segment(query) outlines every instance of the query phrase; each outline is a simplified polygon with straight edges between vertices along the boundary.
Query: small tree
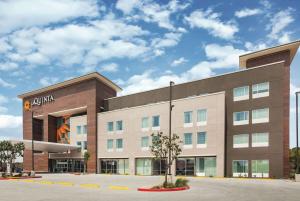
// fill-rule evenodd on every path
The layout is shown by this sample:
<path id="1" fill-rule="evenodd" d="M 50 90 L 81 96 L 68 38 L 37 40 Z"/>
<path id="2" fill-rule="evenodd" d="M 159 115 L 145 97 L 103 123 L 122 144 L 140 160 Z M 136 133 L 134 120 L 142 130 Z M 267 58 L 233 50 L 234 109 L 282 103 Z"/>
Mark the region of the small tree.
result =
<path id="1" fill-rule="evenodd" d="M 90 154 L 87 150 L 84 154 L 84 173 L 86 173 L 87 169 L 87 163 L 90 158 Z"/>
<path id="2" fill-rule="evenodd" d="M 173 134 L 170 140 L 169 136 L 163 135 L 163 132 L 159 132 L 156 134 L 152 133 L 152 145 L 150 146 L 151 152 L 154 155 L 155 159 L 159 159 L 160 160 L 164 159 L 168 159 L 169 155 L 169 151 L 171 154 L 171 159 L 166 161 L 167 166 L 166 168 L 164 185 L 165 187 L 168 183 L 167 177 L 169 170 L 171 167 L 173 163 L 178 157 L 181 153 L 182 151 L 180 147 L 180 145 L 182 142 L 177 134 Z"/>
<path id="3" fill-rule="evenodd" d="M 10 141 L 1 141 L 0 144 L 0 155 L 1 165 L 3 168 L 3 165 L 8 163 L 9 165 L 10 175 L 12 175 L 12 169 L 13 161 L 18 157 L 23 157 L 25 146 L 23 142 L 19 143 L 12 144 Z"/>

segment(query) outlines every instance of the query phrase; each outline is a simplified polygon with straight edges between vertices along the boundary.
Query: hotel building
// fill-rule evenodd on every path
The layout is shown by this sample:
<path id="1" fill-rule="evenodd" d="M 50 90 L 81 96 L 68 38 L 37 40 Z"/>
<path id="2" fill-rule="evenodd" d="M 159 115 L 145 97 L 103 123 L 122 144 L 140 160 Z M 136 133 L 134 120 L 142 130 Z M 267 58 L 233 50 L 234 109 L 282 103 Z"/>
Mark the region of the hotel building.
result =
<path id="1" fill-rule="evenodd" d="M 290 65 L 300 44 L 300 40 L 290 43 L 266 49 L 240 56 L 240 70 L 204 79 L 173 85 L 172 133 L 178 134 L 182 141 L 182 152 L 172 168 L 172 172 L 177 175 L 197 176 L 242 177 L 260 177 L 283 178 L 289 176 L 289 123 Z M 152 133 L 161 132 L 168 135 L 169 127 L 169 87 L 165 87 L 123 96 L 116 96 L 122 90 L 114 83 L 98 73 L 92 73 L 23 94 L 18 96 L 23 100 L 23 137 L 26 147 L 24 155 L 24 169 L 45 172 L 79 172 L 83 170 L 83 154 L 86 150 L 92 155 L 88 163 L 88 172 L 97 173 L 142 175 L 160 175 L 165 173 L 166 160 L 155 160 L 150 151 Z M 34 145 L 32 149 L 32 139 Z"/>

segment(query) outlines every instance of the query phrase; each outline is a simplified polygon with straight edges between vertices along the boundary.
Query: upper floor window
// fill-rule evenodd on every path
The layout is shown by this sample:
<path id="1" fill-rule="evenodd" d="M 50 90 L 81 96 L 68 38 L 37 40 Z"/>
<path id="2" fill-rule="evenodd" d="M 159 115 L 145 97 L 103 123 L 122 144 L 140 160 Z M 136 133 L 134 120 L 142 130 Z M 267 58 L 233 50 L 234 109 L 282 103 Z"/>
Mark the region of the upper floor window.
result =
<path id="1" fill-rule="evenodd" d="M 197 125 L 206 125 L 207 119 L 207 109 L 201 109 L 197 110 Z"/>
<path id="2" fill-rule="evenodd" d="M 184 112 L 184 122 L 185 124 L 189 124 L 192 123 L 192 111 L 186 111 L 188 112 Z"/>
<path id="3" fill-rule="evenodd" d="M 84 125 L 83 128 L 83 134 L 87 134 L 87 125 Z"/>
<path id="4" fill-rule="evenodd" d="M 123 129 L 123 121 L 121 120 L 119 121 L 117 121 L 116 124 L 116 130 L 118 131 L 122 131 Z"/>
<path id="5" fill-rule="evenodd" d="M 147 117 L 143 117 L 142 120 L 142 128 L 148 128 L 149 127 L 148 122 L 149 122 L 149 118 Z"/>
<path id="6" fill-rule="evenodd" d="M 116 142 L 116 149 L 118 150 L 122 150 L 123 148 L 123 139 L 117 139 Z"/>
<path id="7" fill-rule="evenodd" d="M 252 98 L 257 98 L 269 96 L 269 82 L 264 82 L 266 83 L 261 83 L 252 85 Z"/>
<path id="8" fill-rule="evenodd" d="M 87 150 L 87 141 L 83 141 L 83 149 L 86 150 Z"/>
<path id="9" fill-rule="evenodd" d="M 269 122 L 269 108 L 262 108 L 264 109 L 260 109 L 252 110 L 252 122 L 253 124 L 258 123 L 265 123 Z"/>
<path id="10" fill-rule="evenodd" d="M 81 126 L 76 126 L 76 130 L 77 134 L 82 134 L 82 131 Z"/>
<path id="11" fill-rule="evenodd" d="M 249 99 L 249 86 L 244 86 L 242 87 L 234 88 L 233 93 L 233 100 L 236 101 L 246 100 Z"/>
<path id="12" fill-rule="evenodd" d="M 159 127 L 160 125 L 160 116 L 153 116 L 152 119 L 152 127 Z"/>
<path id="13" fill-rule="evenodd" d="M 107 125 L 107 131 L 109 132 L 113 132 L 114 128 L 114 124 L 113 126 L 114 123 L 112 122 L 108 122 Z"/>
<path id="14" fill-rule="evenodd" d="M 107 150 L 109 151 L 113 150 L 113 139 L 108 139 L 107 142 Z"/>
<path id="15" fill-rule="evenodd" d="M 249 135 L 247 134 L 241 134 L 237 135 L 234 135 L 233 138 L 233 148 L 242 148 L 249 147 Z"/>
<path id="16" fill-rule="evenodd" d="M 191 149 L 192 145 L 192 133 L 184 133 L 184 148 L 190 147 Z"/>
<path id="17" fill-rule="evenodd" d="M 78 147 L 79 145 L 81 148 L 82 143 L 80 141 L 76 143 Z"/>
<path id="18" fill-rule="evenodd" d="M 233 115 L 233 124 L 236 125 L 242 125 L 249 124 L 249 111 L 242 111 L 238 112 L 234 112 Z"/>
<path id="19" fill-rule="evenodd" d="M 253 133 L 252 136 L 252 147 L 265 147 L 269 146 L 269 134 L 267 133 Z"/>
<path id="20" fill-rule="evenodd" d="M 197 147 L 201 147 L 199 148 L 204 147 L 202 148 L 206 147 L 206 143 L 207 141 L 206 136 L 206 132 L 198 132 L 197 135 Z"/>
<path id="21" fill-rule="evenodd" d="M 143 137 L 141 139 L 141 147 L 144 148 L 148 148 L 149 146 L 149 137 L 147 136 Z"/>

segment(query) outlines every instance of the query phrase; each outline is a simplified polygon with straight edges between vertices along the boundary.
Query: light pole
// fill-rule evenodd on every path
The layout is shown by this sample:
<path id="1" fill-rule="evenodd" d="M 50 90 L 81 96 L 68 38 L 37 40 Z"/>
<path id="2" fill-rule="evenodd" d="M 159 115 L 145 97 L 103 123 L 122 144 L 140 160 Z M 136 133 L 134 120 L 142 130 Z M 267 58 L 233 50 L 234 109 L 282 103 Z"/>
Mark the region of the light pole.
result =
<path id="1" fill-rule="evenodd" d="M 295 173 L 298 174 L 299 172 L 299 163 L 298 161 L 299 159 L 298 160 L 299 156 L 298 158 L 299 152 L 298 154 L 299 150 L 298 137 L 298 129 L 299 131 L 298 124 L 298 96 L 300 93 L 300 91 L 295 93 L 296 97 L 296 169 Z"/>
<path id="2" fill-rule="evenodd" d="M 34 171 L 35 170 L 34 165 L 34 134 L 33 136 L 34 128 L 34 115 L 33 117 L 34 113 L 35 112 L 31 111 L 31 114 L 32 118 L 31 116 L 32 120 L 32 171 Z"/>
<path id="3" fill-rule="evenodd" d="M 174 82 L 172 81 L 170 81 L 169 94 L 169 144 L 171 144 L 172 130 L 171 132 L 172 120 L 172 110 L 174 106 L 173 104 L 172 106 L 172 88 L 174 84 Z M 168 174 L 171 175 L 171 153 L 170 146 L 169 151 L 169 170 Z"/>

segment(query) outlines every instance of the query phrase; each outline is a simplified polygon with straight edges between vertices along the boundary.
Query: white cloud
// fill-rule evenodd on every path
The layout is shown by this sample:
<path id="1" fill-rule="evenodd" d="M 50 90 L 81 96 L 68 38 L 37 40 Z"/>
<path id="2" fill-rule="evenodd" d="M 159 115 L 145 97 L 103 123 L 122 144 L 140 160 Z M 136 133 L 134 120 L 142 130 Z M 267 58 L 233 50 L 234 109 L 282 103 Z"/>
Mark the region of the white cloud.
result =
<path id="1" fill-rule="evenodd" d="M 126 14 L 129 14 L 133 9 L 139 5 L 140 5 L 140 0 L 119 0 L 116 4 L 116 8 L 120 10 Z"/>
<path id="2" fill-rule="evenodd" d="M 118 65 L 115 63 L 108 63 L 110 64 L 106 64 L 102 66 L 101 65 L 100 72 L 117 72 L 118 70 Z"/>
<path id="3" fill-rule="evenodd" d="M 56 83 L 60 80 L 56 77 L 44 77 L 39 80 L 39 81 L 42 86 L 48 86 Z"/>
<path id="4" fill-rule="evenodd" d="M 172 32 L 164 34 L 164 36 L 160 38 L 154 38 L 151 43 L 151 47 L 153 48 L 154 55 L 159 56 L 163 55 L 165 52 L 165 48 L 176 46 L 180 41 L 182 34 L 183 33 L 179 33 Z"/>
<path id="5" fill-rule="evenodd" d="M 262 43 L 254 44 L 250 42 L 245 42 L 245 46 L 247 50 L 252 51 L 256 51 L 260 50 L 265 49 L 267 48 L 267 44 L 266 43 Z"/>
<path id="6" fill-rule="evenodd" d="M 257 9 L 253 9 L 245 8 L 241 10 L 235 12 L 235 16 L 239 18 L 242 18 L 250 16 L 257 15 L 262 13 L 262 10 L 255 8 Z"/>
<path id="7" fill-rule="evenodd" d="M 291 42 L 291 35 L 290 37 L 291 33 L 292 32 L 286 32 L 282 33 L 282 35 L 278 38 L 278 42 L 281 44 L 287 43 Z"/>
<path id="8" fill-rule="evenodd" d="M 296 92 L 299 92 L 300 90 L 300 86 L 296 87 L 298 86 L 294 86 L 296 85 L 292 83 L 290 85 L 290 96 L 294 97 Z"/>
<path id="9" fill-rule="evenodd" d="M 292 12 L 295 10 L 291 8 L 288 8 L 277 13 L 273 16 L 271 16 L 270 24 L 268 25 L 266 29 L 271 31 L 268 36 L 268 37 L 272 39 L 284 41 L 286 40 L 288 35 L 286 34 L 288 33 L 284 32 L 284 29 L 295 20 L 293 16 L 292 17 Z M 282 33 L 283 32 L 285 33 Z"/>
<path id="10" fill-rule="evenodd" d="M 13 70 L 18 69 L 18 64 L 14 62 L 10 62 L 10 61 L 8 62 L 0 63 L 0 71 L 9 71 Z"/>
<path id="11" fill-rule="evenodd" d="M 245 50 L 237 49 L 229 45 L 225 46 L 221 46 L 216 44 L 207 44 L 204 49 L 206 56 L 208 60 L 200 62 L 192 67 L 187 71 L 177 75 L 169 71 L 166 72 L 160 75 L 154 71 L 148 70 L 141 74 L 134 75 L 126 81 L 122 80 L 123 90 L 121 93 L 122 95 L 129 94 L 152 89 L 165 86 L 168 86 L 169 81 L 171 80 L 178 84 L 181 83 L 198 79 L 209 77 L 216 74 L 212 70 L 223 68 L 237 68 L 239 61 L 239 55 L 247 52 Z"/>
<path id="12" fill-rule="evenodd" d="M 174 67 L 187 62 L 189 61 L 183 57 L 179 57 L 181 58 L 175 60 L 171 63 L 171 67 L 172 65 Z"/>
<path id="13" fill-rule="evenodd" d="M 234 38 L 234 34 L 239 31 L 239 29 L 236 24 L 232 21 L 221 21 L 220 17 L 222 17 L 220 13 L 213 12 L 212 8 L 207 10 L 205 11 L 202 10 L 198 10 L 191 13 L 188 17 L 186 15 L 185 19 L 189 24 L 191 28 L 201 28 L 206 30 L 212 35 L 219 38 L 226 39 L 232 39 Z"/>
<path id="14" fill-rule="evenodd" d="M 80 17 L 94 17 L 98 15 L 98 11 L 97 2 L 93 0 L 63 0 L 65 1 L 57 0 L 20 0 L 16 1 L 0 1 L 0 33 L 8 33 L 13 30 L 35 26 L 46 25 L 50 23 L 54 23 L 72 19 Z"/>
<path id="15" fill-rule="evenodd" d="M 20 128 L 22 125 L 22 116 L 6 115 L 0 115 L 0 129 L 11 128 Z"/>
<path id="16" fill-rule="evenodd" d="M 12 84 L 7 82 L 1 78 L 0 79 L 0 86 L 8 88 L 13 88 L 17 85 Z"/>
<path id="17" fill-rule="evenodd" d="M 23 62 L 22 65 L 32 67 L 51 64 L 57 66 L 66 67 L 81 66 L 79 70 L 86 69 L 95 69 L 98 65 L 102 61 L 114 58 L 135 58 L 144 56 L 146 52 L 150 52 L 148 44 L 142 37 L 148 34 L 148 32 L 135 25 L 130 25 L 118 20 L 111 18 L 91 21 L 85 24 L 68 24 L 60 27 L 52 28 L 38 28 L 22 29 L 2 38 L 2 40 L 8 41 L 8 43 L 15 50 L 6 52 L 3 57 L 7 62 L 0 65 L 0 70 L 14 70 L 18 68 L 16 62 Z"/>
<path id="18" fill-rule="evenodd" d="M 171 21 L 171 15 L 176 13 L 181 10 L 183 10 L 189 6 L 190 5 L 189 1 L 188 3 L 180 4 L 178 0 L 173 0 L 168 2 L 170 3 L 163 5 L 161 5 L 151 0 L 145 0 L 141 1 L 131 0 L 130 1 L 124 0 L 119 0 L 116 5 L 116 8 L 122 10 L 122 12 L 126 15 L 127 15 L 126 19 L 130 20 L 144 20 L 145 22 L 152 23 L 156 23 L 159 27 L 174 31 L 175 31 L 175 27 Z"/>

